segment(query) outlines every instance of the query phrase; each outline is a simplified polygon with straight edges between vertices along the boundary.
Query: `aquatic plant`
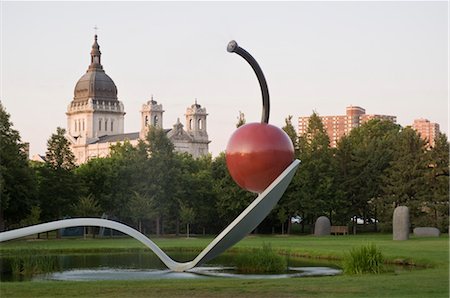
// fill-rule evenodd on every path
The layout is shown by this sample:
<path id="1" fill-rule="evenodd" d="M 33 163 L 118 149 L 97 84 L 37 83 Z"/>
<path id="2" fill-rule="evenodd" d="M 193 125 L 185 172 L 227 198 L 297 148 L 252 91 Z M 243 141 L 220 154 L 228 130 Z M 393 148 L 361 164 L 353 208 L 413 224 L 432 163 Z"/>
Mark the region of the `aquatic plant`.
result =
<path id="1" fill-rule="evenodd" d="M 343 264 L 343 269 L 346 274 L 363 274 L 367 273 L 378 274 L 384 272 L 384 267 L 383 265 L 384 259 L 383 255 L 376 245 L 372 243 L 367 245 L 356 248 L 351 249 L 349 253 L 344 257 Z"/>
<path id="2" fill-rule="evenodd" d="M 287 271 L 288 261 L 287 263 L 287 258 L 280 255 L 275 252 L 272 248 L 270 244 L 263 244 L 262 248 L 254 249 L 250 251 L 242 253 L 237 256 L 235 260 L 236 268 L 239 273 L 282 273 Z"/>
<path id="3" fill-rule="evenodd" d="M 21 254 L 14 256 L 10 259 L 11 273 L 12 271 L 13 276 L 17 276 L 22 275 L 27 277 L 32 276 L 36 274 L 52 272 L 56 270 L 57 266 L 57 260 L 56 256 L 44 255 L 36 255 L 35 251 L 22 251 Z"/>

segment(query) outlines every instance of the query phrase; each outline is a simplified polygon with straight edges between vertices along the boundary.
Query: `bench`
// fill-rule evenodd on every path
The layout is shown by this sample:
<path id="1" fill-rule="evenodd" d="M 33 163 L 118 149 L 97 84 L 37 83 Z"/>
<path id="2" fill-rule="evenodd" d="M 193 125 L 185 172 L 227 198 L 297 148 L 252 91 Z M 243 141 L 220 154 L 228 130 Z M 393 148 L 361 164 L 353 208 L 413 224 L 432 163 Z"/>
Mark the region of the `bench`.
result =
<path id="1" fill-rule="evenodd" d="M 331 226 L 331 233 L 335 235 L 340 234 L 346 235 L 347 234 L 348 236 L 348 227 L 346 226 Z"/>

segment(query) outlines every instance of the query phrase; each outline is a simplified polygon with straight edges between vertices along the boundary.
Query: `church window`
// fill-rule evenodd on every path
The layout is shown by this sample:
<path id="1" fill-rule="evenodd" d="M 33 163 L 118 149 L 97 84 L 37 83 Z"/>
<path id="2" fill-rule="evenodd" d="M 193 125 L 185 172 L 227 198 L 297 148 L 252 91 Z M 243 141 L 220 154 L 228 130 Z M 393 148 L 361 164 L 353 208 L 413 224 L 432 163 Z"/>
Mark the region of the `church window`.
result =
<path id="1" fill-rule="evenodd" d="M 101 131 L 102 124 L 101 126 L 102 123 L 102 120 L 100 118 L 99 123 L 99 131 Z"/>
<path id="2" fill-rule="evenodd" d="M 200 130 L 204 128 L 203 127 L 202 119 L 199 119 L 198 122 L 198 127 Z"/>
<path id="3" fill-rule="evenodd" d="M 157 126 L 158 122 L 158 117 L 156 114 L 153 119 L 153 126 Z"/>
<path id="4" fill-rule="evenodd" d="M 105 131 L 107 131 L 108 125 L 108 120 L 105 120 Z"/>
<path id="5" fill-rule="evenodd" d="M 110 126 L 112 132 L 113 130 L 113 122 L 115 121 L 111 120 L 111 125 L 110 123 L 111 128 Z"/>
<path id="6" fill-rule="evenodd" d="M 148 125 L 148 116 L 145 116 L 144 125 L 144 127 L 147 127 Z"/>
<path id="7" fill-rule="evenodd" d="M 189 129 L 192 130 L 193 128 L 193 121 L 191 118 L 189 121 Z"/>

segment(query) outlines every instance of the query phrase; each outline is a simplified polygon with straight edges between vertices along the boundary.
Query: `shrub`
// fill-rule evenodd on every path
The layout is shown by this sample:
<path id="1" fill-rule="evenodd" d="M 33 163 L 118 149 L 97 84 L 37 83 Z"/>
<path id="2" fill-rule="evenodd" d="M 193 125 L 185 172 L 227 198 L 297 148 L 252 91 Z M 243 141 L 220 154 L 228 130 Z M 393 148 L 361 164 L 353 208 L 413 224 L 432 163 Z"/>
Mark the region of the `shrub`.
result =
<path id="1" fill-rule="evenodd" d="M 350 250 L 349 254 L 346 255 L 344 259 L 343 266 L 344 272 L 348 274 L 362 274 L 369 273 L 378 274 L 384 271 L 383 264 L 384 258 L 380 250 L 372 243 L 358 248 L 354 248 Z"/>
<path id="2" fill-rule="evenodd" d="M 238 272 L 243 273 L 281 273 L 287 271 L 287 261 L 285 257 L 279 255 L 272 249 L 270 245 L 263 244 L 263 247 L 258 249 L 253 249 L 252 251 L 243 253 L 237 256 L 235 262 Z"/>

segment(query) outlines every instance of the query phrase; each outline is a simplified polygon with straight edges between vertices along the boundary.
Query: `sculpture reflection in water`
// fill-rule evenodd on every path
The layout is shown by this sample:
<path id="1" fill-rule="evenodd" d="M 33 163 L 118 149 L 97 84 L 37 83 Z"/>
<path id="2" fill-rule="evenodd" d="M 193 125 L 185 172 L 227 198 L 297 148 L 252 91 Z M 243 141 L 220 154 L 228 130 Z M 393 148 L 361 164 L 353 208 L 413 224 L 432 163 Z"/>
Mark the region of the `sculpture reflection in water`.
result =
<path id="1" fill-rule="evenodd" d="M 61 220 L 18 229 L 0 233 L 0 242 L 6 241 L 35 234 L 63 228 L 82 226 L 91 226 L 104 227 L 114 229 L 126 234 L 141 242 L 153 251 L 169 269 L 179 272 L 185 271 L 208 261 L 219 255 L 242 239 L 256 227 L 268 214 L 280 199 L 287 188 L 295 173 L 300 161 L 294 160 L 246 209 L 227 227 L 192 261 L 183 263 L 177 262 L 172 259 L 164 252 L 150 239 L 136 230 L 126 225 L 114 221 L 96 218 L 81 218 Z"/>

